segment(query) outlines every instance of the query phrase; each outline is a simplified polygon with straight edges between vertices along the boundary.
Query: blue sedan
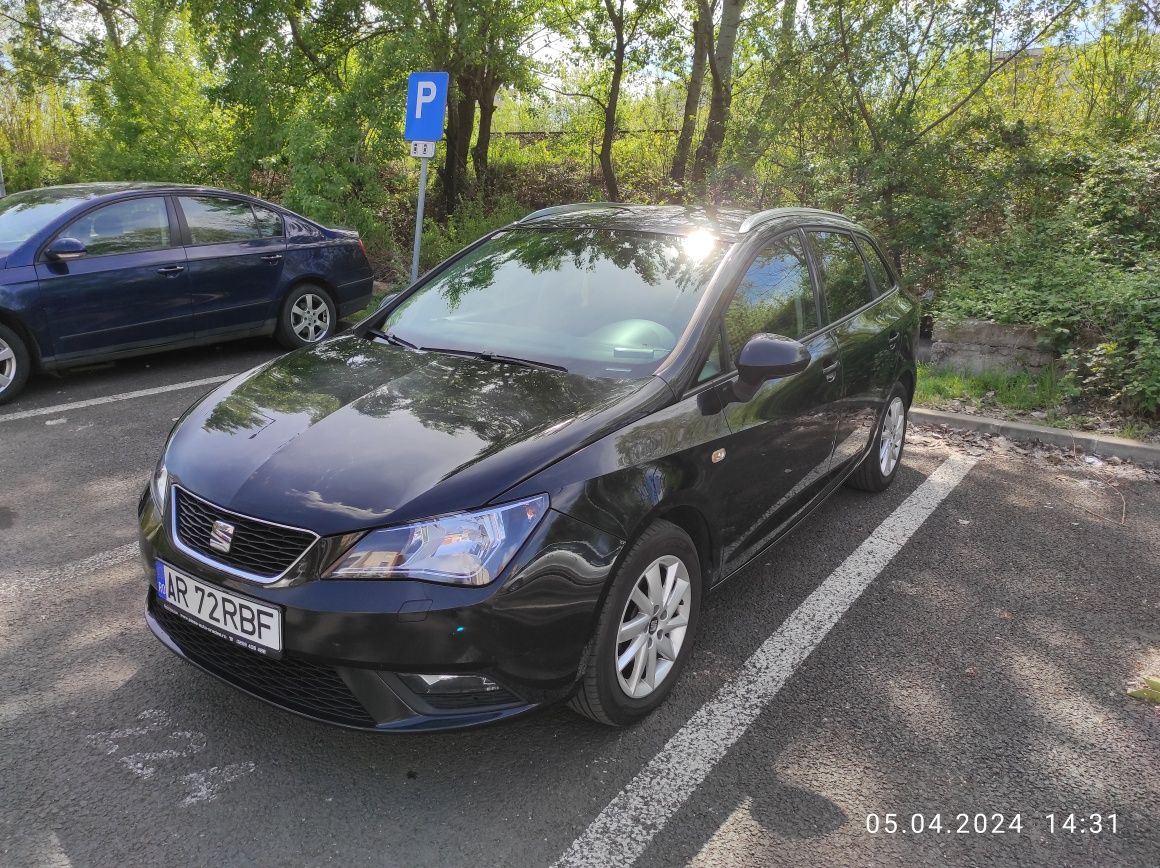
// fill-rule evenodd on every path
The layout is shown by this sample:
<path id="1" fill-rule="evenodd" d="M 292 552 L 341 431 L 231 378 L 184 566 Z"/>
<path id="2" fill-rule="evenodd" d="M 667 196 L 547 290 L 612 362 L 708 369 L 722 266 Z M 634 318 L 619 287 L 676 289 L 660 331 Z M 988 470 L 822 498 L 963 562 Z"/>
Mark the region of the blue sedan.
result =
<path id="1" fill-rule="evenodd" d="M 318 342 L 333 334 L 340 318 L 366 307 L 372 294 L 372 272 L 357 231 L 323 227 L 297 214 L 249 196 L 209 188 L 153 184 L 104 184 L 45 187 L 0 199 L 0 405 L 17 396 L 33 369 L 47 370 L 256 335 L 272 335 L 290 349 Z"/>

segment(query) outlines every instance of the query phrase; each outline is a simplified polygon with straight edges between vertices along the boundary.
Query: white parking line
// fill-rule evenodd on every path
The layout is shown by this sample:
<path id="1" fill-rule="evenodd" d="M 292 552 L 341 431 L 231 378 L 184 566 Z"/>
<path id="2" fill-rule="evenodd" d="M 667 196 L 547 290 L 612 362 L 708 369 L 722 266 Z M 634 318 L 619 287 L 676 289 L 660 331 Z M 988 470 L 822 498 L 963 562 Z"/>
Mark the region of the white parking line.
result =
<path id="1" fill-rule="evenodd" d="M 236 372 L 213 377 L 122 393 L 47 407 L 15 412 L 0 414 L 0 423 L 39 416 L 55 414 L 124 400 L 182 390 L 201 386 L 216 385 L 236 376 Z"/>
<path id="2" fill-rule="evenodd" d="M 810 595 L 746 662 L 737 676 L 701 707 L 661 750 L 607 806 L 557 861 L 555 866 L 590 866 L 594 868 L 632 865 L 774 697 L 870 583 L 877 577 L 926 519 L 968 473 L 978 459 L 954 455 L 945 461 Z"/>

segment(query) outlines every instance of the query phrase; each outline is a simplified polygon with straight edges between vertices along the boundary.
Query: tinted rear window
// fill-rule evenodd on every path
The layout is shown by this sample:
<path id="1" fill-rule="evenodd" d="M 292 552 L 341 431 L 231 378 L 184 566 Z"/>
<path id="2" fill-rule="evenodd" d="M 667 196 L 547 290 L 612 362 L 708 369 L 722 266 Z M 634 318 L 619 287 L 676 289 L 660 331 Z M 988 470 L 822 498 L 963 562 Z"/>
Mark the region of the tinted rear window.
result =
<path id="1" fill-rule="evenodd" d="M 260 232 L 262 237 L 279 237 L 283 235 L 283 226 L 281 216 L 272 210 L 260 206 L 254 205 L 253 210 L 258 223 Z"/>
<path id="2" fill-rule="evenodd" d="M 875 283 L 878 293 L 882 294 L 894 287 L 894 281 L 890 274 L 889 270 L 875 246 L 864 239 L 859 238 L 858 242 Z"/>
<path id="3" fill-rule="evenodd" d="M 190 232 L 192 244 L 197 245 L 236 242 L 256 239 L 261 237 L 259 225 L 249 204 L 243 201 L 212 197 L 182 197 L 180 202 Z"/>

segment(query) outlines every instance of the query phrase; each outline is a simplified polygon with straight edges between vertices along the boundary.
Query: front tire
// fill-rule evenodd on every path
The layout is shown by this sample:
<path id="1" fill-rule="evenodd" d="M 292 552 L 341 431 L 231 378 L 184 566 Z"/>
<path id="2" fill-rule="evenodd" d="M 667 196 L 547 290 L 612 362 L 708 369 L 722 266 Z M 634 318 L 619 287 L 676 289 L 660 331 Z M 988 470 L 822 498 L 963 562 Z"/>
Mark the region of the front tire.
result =
<path id="1" fill-rule="evenodd" d="M 612 726 L 622 726 L 641 720 L 665 701 L 689 658 L 696 634 L 702 597 L 702 579 L 698 553 L 687 533 L 663 519 L 650 526 L 633 545 L 615 575 L 601 614 L 585 666 L 583 680 L 568 705 L 575 711 L 595 721 Z"/>
<path id="2" fill-rule="evenodd" d="M 291 291 L 284 301 L 280 311 L 275 337 L 286 348 L 295 349 L 317 343 L 333 335 L 337 326 L 337 312 L 334 302 L 326 290 L 314 284 L 300 284 Z"/>
<path id="3" fill-rule="evenodd" d="M 900 466 L 908 422 L 908 393 L 901 383 L 896 383 L 888 396 L 886 407 L 877 429 L 871 449 L 858 468 L 847 480 L 851 487 L 872 492 L 883 492 L 893 481 Z"/>
<path id="4" fill-rule="evenodd" d="M 31 356 L 23 339 L 12 329 L 0 323 L 0 404 L 4 404 L 13 399 L 23 390 L 31 370 Z"/>

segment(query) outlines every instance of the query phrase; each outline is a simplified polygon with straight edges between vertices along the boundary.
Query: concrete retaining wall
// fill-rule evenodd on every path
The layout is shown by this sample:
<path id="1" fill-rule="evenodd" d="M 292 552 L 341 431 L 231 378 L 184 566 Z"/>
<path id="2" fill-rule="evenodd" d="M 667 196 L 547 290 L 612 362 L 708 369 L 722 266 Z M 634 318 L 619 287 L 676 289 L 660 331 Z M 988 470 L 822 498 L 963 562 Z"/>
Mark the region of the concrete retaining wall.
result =
<path id="1" fill-rule="evenodd" d="M 978 320 L 964 320 L 956 323 L 934 322 L 930 352 L 930 364 L 973 373 L 996 371 L 1012 373 L 1026 372 L 1035 373 L 1053 364 L 1054 355 L 1048 347 L 1047 336 L 1033 325 L 1010 325 Z"/>

